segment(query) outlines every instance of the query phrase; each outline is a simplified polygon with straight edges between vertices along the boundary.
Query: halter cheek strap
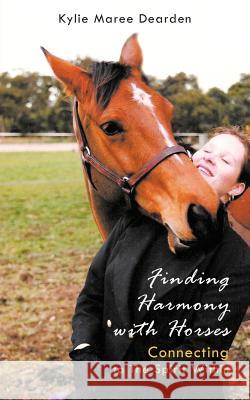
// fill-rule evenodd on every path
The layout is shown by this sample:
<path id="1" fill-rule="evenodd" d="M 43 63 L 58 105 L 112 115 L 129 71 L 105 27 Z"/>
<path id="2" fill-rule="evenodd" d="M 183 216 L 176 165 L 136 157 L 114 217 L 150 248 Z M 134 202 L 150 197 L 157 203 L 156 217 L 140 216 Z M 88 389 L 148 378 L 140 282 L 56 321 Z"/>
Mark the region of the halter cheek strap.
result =
<path id="1" fill-rule="evenodd" d="M 129 197 L 130 206 L 132 206 L 134 201 L 134 194 L 137 184 L 151 171 L 164 160 L 175 154 L 182 153 L 188 155 L 184 147 L 177 145 L 165 148 L 142 166 L 138 171 L 129 177 L 125 176 L 121 177 L 102 163 L 92 155 L 87 140 L 79 115 L 78 108 L 78 103 L 75 97 L 74 99 L 73 110 L 73 119 L 75 135 L 79 139 L 82 159 L 88 178 L 94 188 L 97 190 L 91 178 L 91 166 L 97 170 L 97 171 L 120 187 L 125 194 Z"/>

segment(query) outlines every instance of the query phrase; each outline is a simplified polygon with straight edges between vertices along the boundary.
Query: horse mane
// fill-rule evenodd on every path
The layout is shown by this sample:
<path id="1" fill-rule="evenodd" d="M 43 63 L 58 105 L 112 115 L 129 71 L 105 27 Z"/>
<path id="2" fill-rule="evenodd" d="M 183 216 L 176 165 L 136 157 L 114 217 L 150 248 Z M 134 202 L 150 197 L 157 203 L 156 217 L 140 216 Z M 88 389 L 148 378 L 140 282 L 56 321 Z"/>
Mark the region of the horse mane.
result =
<path id="1" fill-rule="evenodd" d="M 127 65 L 122 64 L 113 62 L 96 62 L 92 64 L 91 73 L 92 78 L 96 92 L 96 101 L 102 108 L 106 108 L 112 96 L 117 90 L 122 79 L 126 79 L 130 76 L 131 72 L 131 67 Z"/>
<path id="2" fill-rule="evenodd" d="M 193 155 L 196 151 L 196 150 L 191 144 L 187 143 L 185 143 L 181 137 L 175 136 L 175 141 L 176 139 L 177 144 L 183 146 L 185 150 L 190 152 L 191 156 L 193 156 Z"/>

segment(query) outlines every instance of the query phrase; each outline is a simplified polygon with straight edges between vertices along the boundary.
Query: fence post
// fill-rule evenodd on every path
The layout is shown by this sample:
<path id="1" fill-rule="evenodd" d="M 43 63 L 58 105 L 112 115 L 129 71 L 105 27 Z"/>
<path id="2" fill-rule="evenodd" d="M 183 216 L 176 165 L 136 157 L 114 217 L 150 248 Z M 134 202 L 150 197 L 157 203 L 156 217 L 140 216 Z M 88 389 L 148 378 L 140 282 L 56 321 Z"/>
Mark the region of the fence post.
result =
<path id="1" fill-rule="evenodd" d="M 201 133 L 203 134 L 199 134 L 199 148 L 200 148 L 204 145 L 205 145 L 208 140 L 208 134 L 206 133 Z"/>

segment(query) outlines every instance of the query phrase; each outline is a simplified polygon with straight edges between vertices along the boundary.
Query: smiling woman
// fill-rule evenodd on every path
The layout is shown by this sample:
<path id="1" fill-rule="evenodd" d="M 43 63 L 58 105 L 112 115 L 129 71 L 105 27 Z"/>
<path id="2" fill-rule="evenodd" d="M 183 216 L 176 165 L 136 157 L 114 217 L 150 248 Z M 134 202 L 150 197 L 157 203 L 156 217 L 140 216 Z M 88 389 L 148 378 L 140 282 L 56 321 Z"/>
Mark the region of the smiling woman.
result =
<path id="1" fill-rule="evenodd" d="M 237 128 L 233 127 L 229 128 L 225 127 L 215 129 L 213 138 L 207 142 L 207 144 L 194 154 L 193 159 L 194 164 L 207 181 L 216 191 L 223 202 L 226 203 L 233 198 L 242 194 L 249 182 L 249 142 L 246 135 Z"/>

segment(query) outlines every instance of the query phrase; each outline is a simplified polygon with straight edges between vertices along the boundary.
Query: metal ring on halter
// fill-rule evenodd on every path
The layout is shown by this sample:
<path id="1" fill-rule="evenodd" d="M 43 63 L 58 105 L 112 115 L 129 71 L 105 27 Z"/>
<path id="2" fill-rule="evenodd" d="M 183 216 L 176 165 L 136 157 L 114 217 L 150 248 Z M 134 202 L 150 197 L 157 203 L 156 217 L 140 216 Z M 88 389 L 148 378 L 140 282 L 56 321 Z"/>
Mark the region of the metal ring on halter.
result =
<path id="1" fill-rule="evenodd" d="M 84 149 L 85 152 L 85 149 L 88 154 L 90 157 L 91 153 L 90 150 L 88 146 L 85 146 Z"/>
<path id="2" fill-rule="evenodd" d="M 130 193 L 131 189 L 131 187 L 129 183 L 129 177 L 125 176 L 122 178 L 123 186 L 122 184 L 122 189 L 128 193 Z"/>

